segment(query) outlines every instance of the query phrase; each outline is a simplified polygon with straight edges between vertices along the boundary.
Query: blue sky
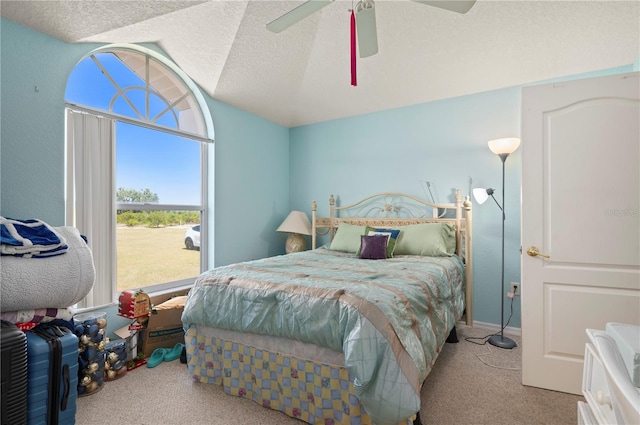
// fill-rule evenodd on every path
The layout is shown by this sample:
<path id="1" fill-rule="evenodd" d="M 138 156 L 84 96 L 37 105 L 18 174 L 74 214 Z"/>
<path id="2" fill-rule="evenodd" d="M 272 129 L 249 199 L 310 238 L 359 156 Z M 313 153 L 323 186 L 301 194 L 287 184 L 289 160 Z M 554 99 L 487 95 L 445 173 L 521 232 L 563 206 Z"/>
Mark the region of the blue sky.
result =
<path id="1" fill-rule="evenodd" d="M 200 203 L 200 142 L 125 123 L 118 122 L 116 126 L 116 187 L 140 190 L 148 188 L 159 196 L 159 203 L 195 205 Z M 69 79 L 65 95 L 65 101 L 108 111 L 110 103 L 117 91 L 95 63 L 89 57 L 76 66 Z M 135 89 L 144 87 L 144 82 L 119 61 L 116 57 L 110 54 L 97 54 L 101 62 L 120 88 L 133 87 L 125 92 L 140 111 L 144 111 L 144 90 Z M 135 114 L 129 105 L 120 96 L 113 105 L 113 113 L 136 118 Z M 152 114 L 165 108 L 165 104 L 157 97 L 151 95 L 150 108 Z M 169 127 L 176 128 L 173 118 L 170 114 L 158 122 Z"/>

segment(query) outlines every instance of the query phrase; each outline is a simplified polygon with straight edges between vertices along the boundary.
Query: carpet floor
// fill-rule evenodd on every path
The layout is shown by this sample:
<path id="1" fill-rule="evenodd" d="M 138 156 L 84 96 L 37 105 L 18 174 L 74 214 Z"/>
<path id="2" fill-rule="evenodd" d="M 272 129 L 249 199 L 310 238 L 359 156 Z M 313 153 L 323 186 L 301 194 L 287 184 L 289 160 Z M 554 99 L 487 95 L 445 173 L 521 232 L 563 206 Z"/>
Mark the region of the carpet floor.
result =
<path id="1" fill-rule="evenodd" d="M 486 330 L 458 325 L 459 343 L 445 345 L 432 371 L 423 385 L 421 416 L 423 425 L 534 425 L 575 425 L 577 421 L 577 403 L 584 397 L 525 386 L 521 384 L 520 362 L 521 356 L 520 339 L 515 337 L 518 347 L 509 351 L 488 345 L 477 345 L 465 340 L 464 337 L 481 337 L 491 333 Z M 226 395 L 220 386 L 194 383 L 188 375 L 187 366 L 177 361 L 163 363 L 154 368 L 140 367 L 113 381 L 106 382 L 100 390 L 90 395 L 78 398 L 76 420 L 77 425 L 126 424 L 151 425 L 190 425 L 201 424 L 224 425 L 301 425 L 301 421 L 262 407 L 250 400 Z"/>

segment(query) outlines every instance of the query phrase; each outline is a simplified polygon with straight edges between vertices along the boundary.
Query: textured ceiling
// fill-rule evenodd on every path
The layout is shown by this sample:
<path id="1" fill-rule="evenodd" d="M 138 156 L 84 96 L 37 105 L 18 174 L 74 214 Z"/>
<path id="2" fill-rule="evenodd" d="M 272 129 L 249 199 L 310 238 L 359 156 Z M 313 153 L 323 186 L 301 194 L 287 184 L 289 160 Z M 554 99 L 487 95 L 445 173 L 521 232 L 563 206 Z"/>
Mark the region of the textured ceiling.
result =
<path id="1" fill-rule="evenodd" d="M 640 1 L 565 1 L 479 0 L 467 14 L 462 15 L 406 0 L 377 0 L 376 5 L 379 51 L 378 55 L 358 60 L 358 87 L 350 87 L 349 36 L 349 11 L 353 2 L 339 0 L 279 34 L 270 33 L 264 25 L 303 1 L 9 1 L 1 0 L 0 15 L 66 42 L 134 43 L 155 42 L 197 83 L 214 98 L 288 127 L 313 123 L 585 72 L 630 64 L 637 60 L 640 49 Z"/>

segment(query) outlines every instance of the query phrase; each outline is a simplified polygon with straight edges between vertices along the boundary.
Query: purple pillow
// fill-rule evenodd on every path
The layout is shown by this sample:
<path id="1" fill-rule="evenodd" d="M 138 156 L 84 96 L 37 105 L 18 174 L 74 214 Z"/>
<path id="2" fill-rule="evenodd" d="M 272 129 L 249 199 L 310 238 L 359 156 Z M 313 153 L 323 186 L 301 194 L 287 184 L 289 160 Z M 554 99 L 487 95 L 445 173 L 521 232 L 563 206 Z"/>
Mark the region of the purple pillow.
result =
<path id="1" fill-rule="evenodd" d="M 363 235 L 361 236 L 360 259 L 386 259 L 387 246 L 389 238 L 389 235 Z"/>

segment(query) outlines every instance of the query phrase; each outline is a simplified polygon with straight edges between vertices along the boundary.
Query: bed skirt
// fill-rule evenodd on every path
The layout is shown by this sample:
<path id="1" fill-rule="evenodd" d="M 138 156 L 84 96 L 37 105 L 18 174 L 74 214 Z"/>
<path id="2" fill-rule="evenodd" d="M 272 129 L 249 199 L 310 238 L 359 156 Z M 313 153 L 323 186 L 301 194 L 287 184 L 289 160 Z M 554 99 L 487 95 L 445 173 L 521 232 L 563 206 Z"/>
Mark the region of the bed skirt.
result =
<path id="1" fill-rule="evenodd" d="M 347 369 L 342 366 L 322 363 L 314 360 L 301 359 L 295 356 L 257 348 L 242 343 L 226 340 L 213 336 L 198 334 L 195 325 L 187 330 L 185 340 L 189 373 L 194 381 L 203 383 L 221 385 L 227 394 L 247 398 L 263 406 L 283 413 L 311 424 L 372 425 L 371 419 L 355 394 L 352 379 Z M 409 418 L 401 424 L 411 424 L 413 418 Z"/>

